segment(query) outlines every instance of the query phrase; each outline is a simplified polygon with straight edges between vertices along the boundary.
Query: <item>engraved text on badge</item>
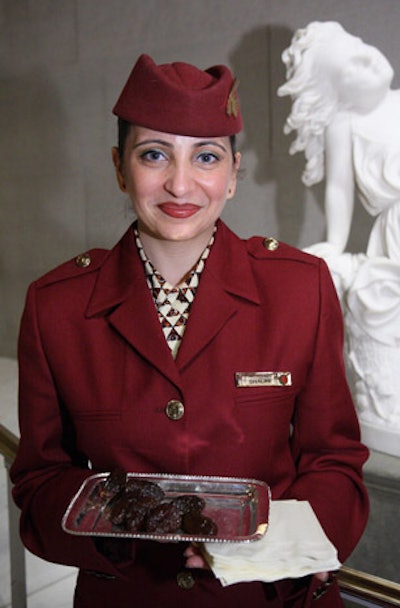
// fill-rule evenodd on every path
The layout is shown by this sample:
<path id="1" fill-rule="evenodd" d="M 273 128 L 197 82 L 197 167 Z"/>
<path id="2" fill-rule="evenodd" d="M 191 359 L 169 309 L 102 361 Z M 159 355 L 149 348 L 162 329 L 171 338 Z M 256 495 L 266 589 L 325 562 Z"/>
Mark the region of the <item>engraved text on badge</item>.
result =
<path id="1" fill-rule="evenodd" d="M 291 386 L 292 384 L 291 373 L 286 371 L 278 371 L 274 372 L 235 372 L 235 383 L 237 387 L 275 386 Z"/>

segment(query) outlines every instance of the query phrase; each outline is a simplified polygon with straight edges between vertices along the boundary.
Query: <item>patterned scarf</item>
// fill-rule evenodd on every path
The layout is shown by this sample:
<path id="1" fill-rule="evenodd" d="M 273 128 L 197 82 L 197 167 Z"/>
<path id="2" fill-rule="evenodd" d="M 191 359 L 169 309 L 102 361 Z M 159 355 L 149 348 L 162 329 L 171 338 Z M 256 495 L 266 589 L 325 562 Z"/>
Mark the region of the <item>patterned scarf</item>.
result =
<path id="1" fill-rule="evenodd" d="M 184 334 L 191 306 L 193 302 L 202 272 L 214 241 L 215 229 L 209 243 L 203 252 L 196 265 L 182 281 L 175 287 L 162 277 L 149 260 L 144 250 L 137 228 L 135 226 L 134 231 L 136 244 L 141 260 L 143 261 L 147 282 L 153 298 L 164 335 L 173 357 L 175 359 Z"/>

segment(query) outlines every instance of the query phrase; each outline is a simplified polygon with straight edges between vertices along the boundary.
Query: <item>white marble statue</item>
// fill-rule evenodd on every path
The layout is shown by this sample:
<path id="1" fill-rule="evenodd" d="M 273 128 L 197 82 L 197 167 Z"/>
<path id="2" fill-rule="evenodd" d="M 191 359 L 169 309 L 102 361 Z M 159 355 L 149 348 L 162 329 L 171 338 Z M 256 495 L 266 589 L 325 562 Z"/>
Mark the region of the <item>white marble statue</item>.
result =
<path id="1" fill-rule="evenodd" d="M 347 32 L 337 22 L 314 22 L 296 32 L 289 47 L 284 52 L 282 58 L 287 68 L 287 80 L 278 90 L 279 96 L 290 95 L 292 100 L 291 112 L 286 122 L 285 133 L 295 131 L 297 135 L 290 148 L 292 154 L 302 151 L 307 159 L 302 181 L 309 187 L 325 179 L 326 241 L 308 246 L 307 251 L 325 258 L 331 270 L 343 307 L 346 331 L 346 364 L 360 420 L 364 441 L 373 449 L 400 456 L 400 90 L 392 90 L 393 69 L 380 51 Z M 355 194 L 368 212 L 376 218 L 370 235 L 366 252 L 351 254 L 345 252 L 351 226 Z"/>

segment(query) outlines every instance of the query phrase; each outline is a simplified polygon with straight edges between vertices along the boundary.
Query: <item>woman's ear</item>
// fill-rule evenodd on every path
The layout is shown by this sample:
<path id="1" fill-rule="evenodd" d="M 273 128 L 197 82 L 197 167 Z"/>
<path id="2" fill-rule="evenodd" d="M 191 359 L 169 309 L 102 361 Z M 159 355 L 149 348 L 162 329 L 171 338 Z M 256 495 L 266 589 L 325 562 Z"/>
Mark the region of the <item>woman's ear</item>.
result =
<path id="1" fill-rule="evenodd" d="M 227 200 L 229 200 L 233 198 L 236 190 L 237 180 L 241 159 L 241 154 L 238 152 L 235 153 L 235 158 L 232 177 L 227 196 Z"/>
<path id="2" fill-rule="evenodd" d="M 122 192 L 126 192 L 126 187 L 122 163 L 119 153 L 118 148 L 114 146 L 111 151 L 112 155 L 112 159 L 115 169 L 117 180 L 119 187 Z"/>

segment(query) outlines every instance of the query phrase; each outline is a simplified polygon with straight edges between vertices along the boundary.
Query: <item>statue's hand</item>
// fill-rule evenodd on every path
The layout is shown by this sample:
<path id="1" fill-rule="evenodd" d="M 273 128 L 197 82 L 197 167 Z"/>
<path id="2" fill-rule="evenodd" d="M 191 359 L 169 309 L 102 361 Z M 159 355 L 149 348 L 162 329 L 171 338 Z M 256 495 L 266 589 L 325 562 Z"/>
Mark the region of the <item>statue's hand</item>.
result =
<path id="1" fill-rule="evenodd" d="M 319 257 L 324 258 L 336 257 L 342 253 L 342 251 L 340 247 L 329 242 L 325 241 L 326 242 L 319 242 L 304 248 L 304 251 L 311 254 Z"/>

